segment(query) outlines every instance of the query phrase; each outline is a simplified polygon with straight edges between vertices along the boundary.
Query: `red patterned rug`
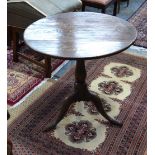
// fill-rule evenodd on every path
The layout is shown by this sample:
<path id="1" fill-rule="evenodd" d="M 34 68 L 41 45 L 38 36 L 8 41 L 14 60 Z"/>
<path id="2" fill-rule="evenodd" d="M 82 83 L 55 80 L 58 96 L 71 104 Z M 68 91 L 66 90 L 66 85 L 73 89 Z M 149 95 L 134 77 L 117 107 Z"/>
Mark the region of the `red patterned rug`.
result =
<path id="1" fill-rule="evenodd" d="M 74 69 L 70 70 L 69 72 L 40 96 L 38 96 L 38 99 L 8 127 L 8 137 L 13 143 L 13 154 L 16 155 L 26 154 L 45 155 L 117 155 L 143 155 L 146 149 L 146 129 L 147 124 L 146 108 L 147 89 L 146 76 L 146 59 L 123 53 L 108 58 L 86 61 L 87 77 L 87 81 L 90 90 L 99 95 L 104 103 L 104 108 L 110 116 L 123 122 L 123 127 L 120 128 L 104 122 L 107 121 L 99 114 L 91 102 L 77 102 L 70 107 L 66 116 L 57 126 L 56 130 L 46 133 L 41 132 L 50 122 L 54 122 L 59 112 L 65 97 L 69 95 L 73 91 L 74 75 Z"/>
<path id="2" fill-rule="evenodd" d="M 28 61 L 24 60 L 25 59 L 20 58 L 18 63 L 16 63 L 12 61 L 13 55 L 12 50 L 8 50 L 7 53 L 7 96 L 8 104 L 12 106 L 13 105 L 15 104 L 28 93 L 44 79 L 43 74 L 43 69 L 40 67 L 33 64 Z M 52 71 L 54 71 L 61 63 L 62 65 L 63 60 L 57 59 L 52 59 L 51 67 L 52 65 Z M 27 50 L 27 54 L 28 55 L 39 61 L 42 61 L 42 58 L 38 56 L 38 55 Z M 26 50 L 24 49 L 23 50 L 24 53 Z"/>
<path id="3" fill-rule="evenodd" d="M 129 20 L 129 22 L 133 24 L 136 28 L 138 32 L 137 38 L 134 44 L 134 45 L 138 46 L 147 47 L 147 1 L 143 3 L 140 7 L 132 16 Z"/>

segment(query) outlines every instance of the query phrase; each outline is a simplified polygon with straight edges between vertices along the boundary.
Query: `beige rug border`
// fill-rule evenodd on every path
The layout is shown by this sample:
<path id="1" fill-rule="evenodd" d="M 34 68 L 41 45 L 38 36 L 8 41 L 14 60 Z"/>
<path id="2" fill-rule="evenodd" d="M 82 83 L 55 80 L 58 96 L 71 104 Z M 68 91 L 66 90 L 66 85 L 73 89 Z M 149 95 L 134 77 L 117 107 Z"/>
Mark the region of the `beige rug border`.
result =
<path id="1" fill-rule="evenodd" d="M 38 95 L 39 96 L 45 92 L 50 87 L 55 83 L 55 80 L 51 79 L 48 79 L 48 80 L 35 90 L 21 103 L 17 106 L 15 107 L 7 106 L 8 112 L 9 110 L 10 117 L 8 121 L 7 122 L 7 126 L 8 126 L 15 121 L 15 119 L 19 117 L 19 115 L 20 115 L 32 104 L 38 99 Z"/>

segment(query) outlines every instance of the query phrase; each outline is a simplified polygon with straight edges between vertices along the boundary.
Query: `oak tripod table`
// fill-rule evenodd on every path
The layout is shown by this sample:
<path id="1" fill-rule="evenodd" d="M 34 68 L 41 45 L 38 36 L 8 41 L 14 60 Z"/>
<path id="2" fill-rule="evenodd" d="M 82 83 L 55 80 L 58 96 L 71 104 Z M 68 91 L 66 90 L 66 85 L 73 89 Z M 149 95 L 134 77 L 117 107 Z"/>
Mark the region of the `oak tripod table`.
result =
<path id="1" fill-rule="evenodd" d="M 104 117 L 112 124 L 116 125 L 121 127 L 123 124 L 107 115 L 107 114 L 103 108 L 101 101 L 99 97 L 89 92 L 87 85 L 85 81 L 86 77 L 85 60 L 91 59 L 102 58 L 110 56 L 118 53 L 123 51 L 129 47 L 135 41 L 137 34 L 136 28 L 126 21 L 116 17 L 108 15 L 98 13 L 86 12 L 71 12 L 69 13 L 65 13 L 59 14 L 41 19 L 33 23 L 27 27 L 24 33 L 24 39 L 27 45 L 34 50 L 40 53 L 48 55 L 52 57 L 57 58 L 71 60 L 76 60 L 75 76 L 74 91 L 72 95 L 65 99 L 63 106 L 58 117 L 54 123 L 47 127 L 44 131 L 48 131 L 52 129 L 55 129 L 57 124 L 59 123 L 66 113 L 68 109 L 71 104 L 77 101 L 92 101 L 95 105 L 97 109 L 101 114 Z"/>

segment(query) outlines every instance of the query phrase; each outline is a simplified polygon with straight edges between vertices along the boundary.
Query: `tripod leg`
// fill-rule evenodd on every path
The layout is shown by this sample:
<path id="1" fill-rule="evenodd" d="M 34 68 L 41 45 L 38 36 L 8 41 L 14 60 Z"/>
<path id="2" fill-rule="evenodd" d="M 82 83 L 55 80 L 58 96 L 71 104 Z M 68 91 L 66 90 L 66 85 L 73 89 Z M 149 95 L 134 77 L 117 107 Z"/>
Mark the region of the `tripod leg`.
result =
<path id="1" fill-rule="evenodd" d="M 127 8 L 129 5 L 129 0 L 127 0 Z"/>
<path id="2" fill-rule="evenodd" d="M 117 5 L 117 0 L 114 2 L 114 3 L 113 16 L 116 16 L 117 14 L 117 7 L 118 3 Z"/>
<path id="3" fill-rule="evenodd" d="M 56 129 L 57 124 L 61 121 L 67 112 L 67 111 L 72 103 L 77 101 L 76 100 L 75 94 L 74 94 L 70 96 L 64 101 L 63 106 L 55 122 L 50 124 L 46 127 L 47 128 L 43 130 L 43 132 L 47 132 L 51 130 Z"/>
<path id="4" fill-rule="evenodd" d="M 99 97 L 92 94 L 90 96 L 90 100 L 93 101 L 93 102 L 95 105 L 97 109 L 101 114 L 101 115 L 107 119 L 110 123 L 116 125 L 120 127 L 123 125 L 121 122 L 115 120 L 108 115 L 107 114 L 104 110 L 102 104 L 102 103 Z"/>

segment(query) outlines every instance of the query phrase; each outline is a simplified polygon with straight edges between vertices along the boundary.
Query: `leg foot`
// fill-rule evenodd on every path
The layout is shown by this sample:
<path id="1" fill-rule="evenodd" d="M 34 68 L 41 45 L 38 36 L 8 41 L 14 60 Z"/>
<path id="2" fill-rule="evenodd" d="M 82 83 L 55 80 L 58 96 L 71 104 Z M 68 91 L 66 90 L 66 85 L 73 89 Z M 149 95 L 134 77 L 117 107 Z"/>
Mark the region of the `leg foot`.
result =
<path id="1" fill-rule="evenodd" d="M 96 96 L 92 94 L 90 94 L 90 100 L 93 101 L 93 102 L 95 105 L 97 109 L 101 114 L 101 115 L 107 119 L 111 124 L 116 125 L 120 127 L 122 127 L 123 123 L 122 125 L 122 122 L 117 121 L 112 118 L 108 115 L 107 114 L 104 110 L 102 104 L 102 103 L 99 97 Z"/>
<path id="2" fill-rule="evenodd" d="M 127 8 L 129 5 L 129 0 L 127 0 Z"/>
<path id="3" fill-rule="evenodd" d="M 74 94 L 70 96 L 64 101 L 63 106 L 55 122 L 50 124 L 46 127 L 47 128 L 42 131 L 45 132 L 46 132 L 56 129 L 57 124 L 62 120 L 66 113 L 72 103 L 76 102 L 76 98 L 75 94 Z"/>
<path id="4" fill-rule="evenodd" d="M 103 7 L 101 11 L 101 13 L 104 13 L 105 15 L 106 10 L 104 6 Z"/>
<path id="5" fill-rule="evenodd" d="M 82 4 L 82 12 L 86 11 L 85 10 L 85 4 Z"/>

